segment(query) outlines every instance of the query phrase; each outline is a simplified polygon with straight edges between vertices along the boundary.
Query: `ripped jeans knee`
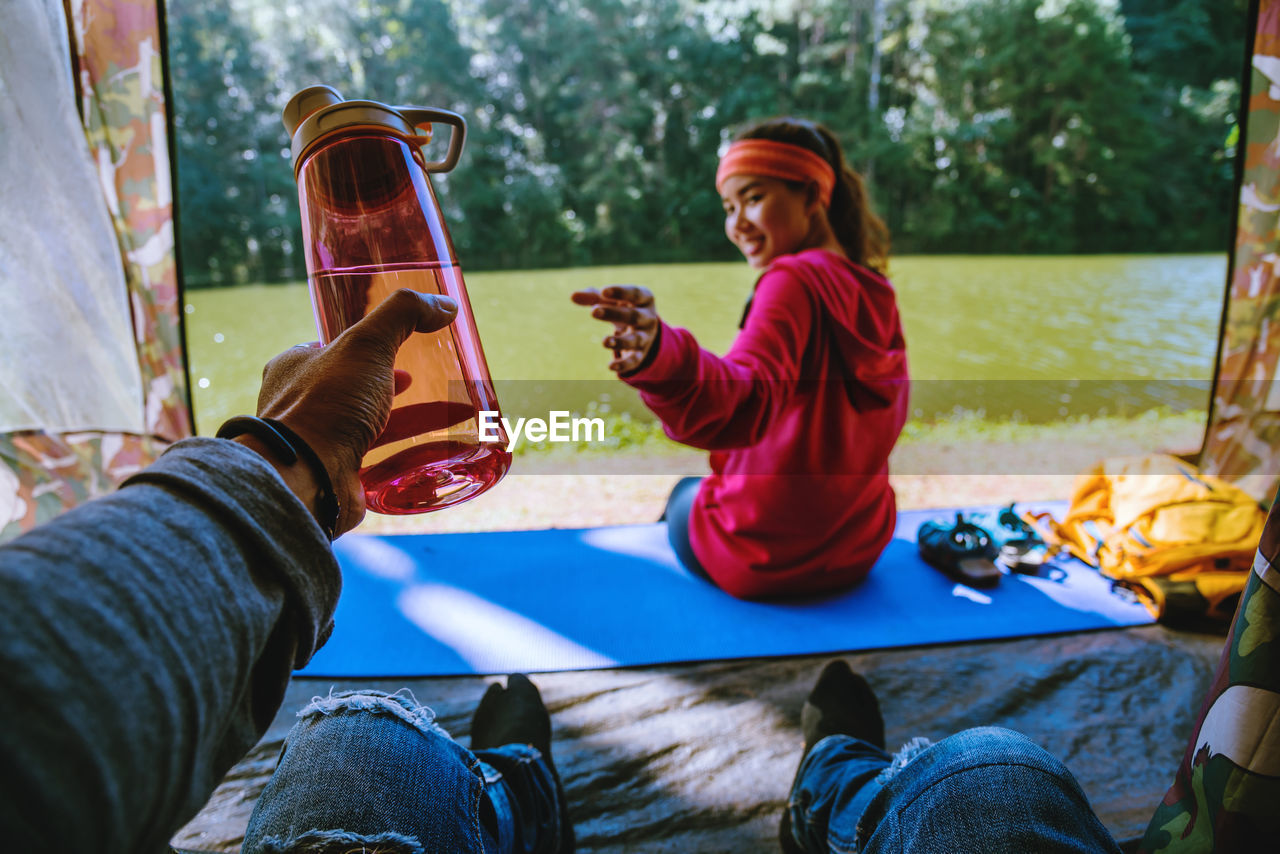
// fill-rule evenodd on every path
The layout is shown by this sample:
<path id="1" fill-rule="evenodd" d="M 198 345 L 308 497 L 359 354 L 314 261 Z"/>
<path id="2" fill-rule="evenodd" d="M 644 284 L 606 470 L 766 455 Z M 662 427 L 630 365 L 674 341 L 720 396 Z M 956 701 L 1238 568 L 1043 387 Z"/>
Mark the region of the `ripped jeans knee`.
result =
<path id="1" fill-rule="evenodd" d="M 1095 815 L 1077 781 L 1061 762 L 1021 734 L 993 726 L 965 730 L 932 745 L 922 739 L 911 741 L 896 755 L 843 734 L 821 739 L 804 758 L 788 801 L 792 839 L 802 851 L 840 854 L 912 851 L 926 853 L 982 850 L 986 854 L 1019 854 L 1030 851 L 1119 852 L 1114 841 Z"/>
<path id="2" fill-rule="evenodd" d="M 433 710 L 420 704 L 406 691 L 389 694 L 377 691 L 349 691 L 316 698 L 299 713 L 299 720 L 286 738 L 275 772 L 256 805 L 245 836 L 243 854 L 347 854 L 353 850 L 381 854 L 427 854 L 440 851 L 482 853 L 488 849 L 480 819 L 485 782 L 482 764 L 436 723 Z"/>

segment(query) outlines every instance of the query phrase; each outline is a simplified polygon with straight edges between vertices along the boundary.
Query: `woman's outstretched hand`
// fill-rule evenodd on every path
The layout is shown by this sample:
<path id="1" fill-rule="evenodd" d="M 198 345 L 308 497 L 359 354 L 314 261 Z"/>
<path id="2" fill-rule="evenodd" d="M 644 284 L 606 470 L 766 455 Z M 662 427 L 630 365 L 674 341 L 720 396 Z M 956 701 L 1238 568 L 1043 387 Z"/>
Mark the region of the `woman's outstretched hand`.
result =
<path id="1" fill-rule="evenodd" d="M 647 288 L 629 285 L 611 285 L 602 289 L 591 288 L 574 292 L 570 298 L 576 305 L 593 306 L 592 317 L 614 324 L 614 332 L 603 340 L 603 346 L 613 351 L 614 357 L 609 366 L 614 372 L 623 373 L 639 368 L 654 344 L 659 327 L 659 318 L 656 312 L 653 295 Z"/>

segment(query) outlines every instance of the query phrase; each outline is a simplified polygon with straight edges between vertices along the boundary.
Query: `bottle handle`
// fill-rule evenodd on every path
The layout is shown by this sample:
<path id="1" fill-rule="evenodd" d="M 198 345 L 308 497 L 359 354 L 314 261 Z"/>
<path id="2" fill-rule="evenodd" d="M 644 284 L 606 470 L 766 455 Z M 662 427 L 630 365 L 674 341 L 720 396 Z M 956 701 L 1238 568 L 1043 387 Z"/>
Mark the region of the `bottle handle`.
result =
<path id="1" fill-rule="evenodd" d="M 466 134 L 466 122 L 462 116 L 454 112 L 436 108 L 398 107 L 396 110 L 408 120 L 415 128 L 435 123 L 448 124 L 453 128 L 447 152 L 443 160 L 425 162 L 424 167 L 427 172 L 448 172 L 456 166 L 461 154 Z"/>

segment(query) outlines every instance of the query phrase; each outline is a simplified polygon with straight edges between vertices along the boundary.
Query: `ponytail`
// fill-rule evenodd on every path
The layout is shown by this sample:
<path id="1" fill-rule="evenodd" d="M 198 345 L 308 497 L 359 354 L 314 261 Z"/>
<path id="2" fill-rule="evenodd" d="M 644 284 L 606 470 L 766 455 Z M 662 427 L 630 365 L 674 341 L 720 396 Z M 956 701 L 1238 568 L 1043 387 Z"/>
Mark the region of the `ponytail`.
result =
<path id="1" fill-rule="evenodd" d="M 803 119 L 784 117 L 761 122 L 738 133 L 734 139 L 769 139 L 801 146 L 822 156 L 834 169 L 836 180 L 827 214 L 828 221 L 837 239 L 853 262 L 883 273 L 887 268 L 890 245 L 890 233 L 884 222 L 871 208 L 862 177 L 848 165 L 838 141 L 829 129 L 822 125 Z"/>

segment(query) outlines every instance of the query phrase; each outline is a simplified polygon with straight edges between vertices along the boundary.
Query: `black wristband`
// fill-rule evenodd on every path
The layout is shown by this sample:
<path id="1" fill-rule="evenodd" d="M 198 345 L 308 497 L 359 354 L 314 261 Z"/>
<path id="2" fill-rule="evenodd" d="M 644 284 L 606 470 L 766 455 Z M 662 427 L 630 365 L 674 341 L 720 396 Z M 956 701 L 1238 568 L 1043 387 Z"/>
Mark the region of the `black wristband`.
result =
<path id="1" fill-rule="evenodd" d="M 301 459 L 313 470 L 318 486 L 316 505 L 317 521 L 329 540 L 333 541 L 340 512 L 340 507 L 327 468 L 315 452 L 296 432 L 277 420 L 252 416 L 237 416 L 226 421 L 215 434 L 217 438 L 230 439 L 248 433 L 264 442 L 279 461 L 286 465 L 291 465 Z"/>

